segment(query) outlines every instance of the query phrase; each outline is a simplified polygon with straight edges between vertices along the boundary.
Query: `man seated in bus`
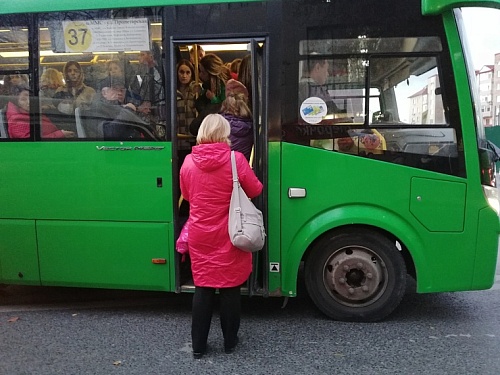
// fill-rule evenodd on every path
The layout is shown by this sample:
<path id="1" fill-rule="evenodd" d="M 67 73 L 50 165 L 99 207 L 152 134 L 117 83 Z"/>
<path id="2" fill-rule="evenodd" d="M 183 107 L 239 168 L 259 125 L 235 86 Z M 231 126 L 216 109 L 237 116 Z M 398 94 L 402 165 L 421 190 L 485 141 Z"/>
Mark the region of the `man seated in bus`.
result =
<path id="1" fill-rule="evenodd" d="M 329 64 L 327 60 L 323 59 L 311 59 L 303 62 L 302 76 L 299 82 L 299 106 L 308 98 L 315 97 L 319 98 L 325 102 L 327 108 L 327 114 L 331 114 L 340 112 L 330 95 L 329 95 L 326 84 L 329 76 Z"/>
<path id="2" fill-rule="evenodd" d="M 149 126 L 137 113 L 137 109 L 134 104 L 126 102 L 126 90 L 124 82 L 122 79 L 110 80 L 110 86 L 102 87 L 101 91 L 94 101 L 89 111 L 85 116 L 85 122 L 89 131 L 90 137 L 94 136 L 100 138 L 116 140 L 139 139 L 143 138 L 145 134 L 150 135 Z"/>
<path id="3" fill-rule="evenodd" d="M 328 61 L 324 59 L 309 59 L 302 62 L 301 77 L 299 81 L 298 123 L 302 125 L 331 125 L 334 121 L 334 113 L 340 112 L 330 95 L 327 89 L 327 82 L 329 75 L 329 69 L 330 65 Z M 315 147 L 333 150 L 334 138 L 317 137 L 307 137 L 302 140 L 303 144 L 308 144 Z"/>

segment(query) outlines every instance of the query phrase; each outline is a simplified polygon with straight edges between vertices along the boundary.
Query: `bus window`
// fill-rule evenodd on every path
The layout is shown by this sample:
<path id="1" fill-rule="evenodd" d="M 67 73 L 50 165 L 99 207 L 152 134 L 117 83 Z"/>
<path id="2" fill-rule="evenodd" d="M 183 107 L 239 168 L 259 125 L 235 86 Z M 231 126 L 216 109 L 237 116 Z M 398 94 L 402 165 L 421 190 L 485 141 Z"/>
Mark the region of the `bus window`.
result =
<path id="1" fill-rule="evenodd" d="M 17 25 L 15 24 L 11 26 L 7 25 L 2 26 L 0 31 L 0 110 L 2 110 L 3 122 L 6 133 L 2 132 L 2 138 L 7 138 L 9 133 L 7 129 L 8 125 L 6 121 L 6 112 L 8 103 L 14 101 L 14 93 L 11 91 L 17 86 L 24 86 L 29 89 L 28 61 L 29 57 L 28 40 L 28 28 L 25 24 Z"/>
<path id="2" fill-rule="evenodd" d="M 436 57 L 412 57 L 385 58 L 378 57 L 370 59 L 370 86 L 379 88 L 379 109 L 375 111 L 370 110 L 369 122 L 371 128 L 376 128 L 384 138 L 386 145 L 386 153 L 395 156 L 394 162 L 450 174 L 457 174 L 458 156 L 457 133 L 448 122 L 442 95 L 439 70 Z M 387 74 L 387 67 L 402 66 L 399 70 Z"/>
<path id="3" fill-rule="evenodd" d="M 39 69 L 42 75 L 50 70 L 54 70 L 63 76 L 64 85 L 57 87 L 47 87 L 40 84 L 40 106 L 43 114 L 50 118 L 59 128 L 74 132 L 77 140 L 138 140 L 143 141 L 161 139 L 166 135 L 166 121 L 164 79 L 161 46 L 161 35 L 162 23 L 160 14 L 152 15 L 145 10 L 110 10 L 108 11 L 54 13 L 40 17 L 40 58 Z"/>
<path id="4" fill-rule="evenodd" d="M 443 102 L 440 73 L 436 54 L 442 50 L 439 40 L 433 37 L 415 38 L 367 38 L 332 40 L 315 40 L 301 41 L 299 51 L 305 58 L 299 62 L 298 113 L 298 127 L 295 132 L 285 133 L 289 140 L 314 147 L 361 156 L 375 157 L 382 160 L 454 175 L 464 174 L 458 169 L 460 126 L 455 124 L 456 129 L 450 126 Z"/>

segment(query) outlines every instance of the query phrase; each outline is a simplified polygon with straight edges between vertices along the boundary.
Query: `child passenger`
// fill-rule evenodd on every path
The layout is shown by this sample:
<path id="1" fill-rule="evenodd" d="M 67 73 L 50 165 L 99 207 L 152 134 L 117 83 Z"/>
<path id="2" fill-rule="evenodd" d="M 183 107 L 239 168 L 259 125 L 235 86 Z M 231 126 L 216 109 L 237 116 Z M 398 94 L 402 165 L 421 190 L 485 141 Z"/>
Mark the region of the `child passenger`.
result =
<path id="1" fill-rule="evenodd" d="M 231 142 L 231 149 L 243 153 L 248 161 L 250 160 L 251 152 L 253 145 L 253 125 L 252 114 L 248 106 L 248 92 L 245 86 L 241 82 L 231 79 L 226 84 L 226 98 L 222 104 L 221 113 L 228 121 L 230 125 L 231 131 L 229 138 Z"/>

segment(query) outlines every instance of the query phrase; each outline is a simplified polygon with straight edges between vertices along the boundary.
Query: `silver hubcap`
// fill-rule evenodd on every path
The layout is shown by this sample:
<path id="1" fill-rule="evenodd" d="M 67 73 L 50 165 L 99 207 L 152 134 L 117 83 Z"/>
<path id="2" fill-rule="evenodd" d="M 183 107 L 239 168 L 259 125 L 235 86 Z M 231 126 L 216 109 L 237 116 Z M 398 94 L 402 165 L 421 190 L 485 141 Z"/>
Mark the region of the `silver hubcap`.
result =
<path id="1" fill-rule="evenodd" d="M 340 249 L 331 255 L 326 261 L 323 273 L 323 277 L 324 283 L 331 296 L 339 302 L 345 305 L 358 307 L 370 304 L 377 300 L 383 293 L 387 285 L 388 275 L 386 267 L 380 258 L 372 251 L 368 248 L 359 246 L 351 246 Z"/>

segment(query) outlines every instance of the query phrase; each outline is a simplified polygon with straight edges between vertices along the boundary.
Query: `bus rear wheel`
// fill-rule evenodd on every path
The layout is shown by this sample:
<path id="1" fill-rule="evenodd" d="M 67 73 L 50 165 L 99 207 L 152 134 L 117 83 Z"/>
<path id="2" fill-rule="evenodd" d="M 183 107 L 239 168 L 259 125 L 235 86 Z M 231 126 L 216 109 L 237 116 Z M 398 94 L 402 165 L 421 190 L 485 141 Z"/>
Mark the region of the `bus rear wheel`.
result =
<path id="1" fill-rule="evenodd" d="M 380 320 L 391 314 L 399 304 L 404 295 L 406 287 L 406 267 L 402 256 L 394 244 L 385 237 L 375 232 L 364 229 L 359 229 L 333 233 L 322 238 L 314 247 L 305 264 L 305 281 L 307 290 L 315 305 L 325 314 L 334 320 L 371 322 Z"/>

